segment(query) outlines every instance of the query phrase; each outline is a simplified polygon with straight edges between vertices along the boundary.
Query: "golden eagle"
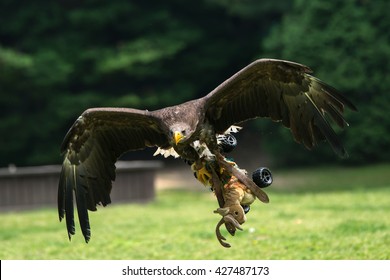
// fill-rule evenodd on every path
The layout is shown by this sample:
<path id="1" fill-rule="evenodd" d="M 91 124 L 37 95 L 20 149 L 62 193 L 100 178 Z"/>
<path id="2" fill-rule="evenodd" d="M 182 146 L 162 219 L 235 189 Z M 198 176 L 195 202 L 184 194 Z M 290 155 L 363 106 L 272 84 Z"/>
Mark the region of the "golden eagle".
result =
<path id="1" fill-rule="evenodd" d="M 95 211 L 98 204 L 105 206 L 110 203 L 110 193 L 115 174 L 115 161 L 125 152 L 156 146 L 162 149 L 174 149 L 179 156 L 191 162 L 199 162 L 199 153 L 192 144 L 197 141 L 207 146 L 210 152 L 215 155 L 219 164 L 251 189 L 260 200 L 268 203 L 268 196 L 260 189 L 253 186 L 253 182 L 244 174 L 225 161 L 219 150 L 216 136 L 223 133 L 231 126 L 253 118 L 266 117 L 279 122 L 291 130 L 294 139 L 311 150 L 320 141 L 327 140 L 335 152 L 343 158 L 348 154 L 324 115 L 328 115 L 339 126 L 343 128 L 348 125 L 342 114 L 345 106 L 356 111 L 355 106 L 332 87 L 311 75 L 312 71 L 306 66 L 288 61 L 269 59 L 260 59 L 250 64 L 225 81 L 204 97 L 186 102 L 182 104 L 153 111 L 124 108 L 94 108 L 86 110 L 75 122 L 66 135 L 61 147 L 64 158 L 58 189 L 58 209 L 60 222 L 65 216 L 69 240 L 75 232 L 74 211 L 73 205 L 75 196 L 80 226 L 86 242 L 90 240 L 90 230 L 88 210 Z"/>

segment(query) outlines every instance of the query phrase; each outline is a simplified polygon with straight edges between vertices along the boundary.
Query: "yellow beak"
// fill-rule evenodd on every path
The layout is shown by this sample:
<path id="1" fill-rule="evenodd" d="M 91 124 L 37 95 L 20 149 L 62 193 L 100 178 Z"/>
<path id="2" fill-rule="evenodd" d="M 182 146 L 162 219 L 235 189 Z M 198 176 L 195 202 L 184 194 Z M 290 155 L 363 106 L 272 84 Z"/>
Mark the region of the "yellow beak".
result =
<path id="1" fill-rule="evenodd" d="M 184 136 L 183 135 L 181 132 L 174 132 L 174 136 L 175 144 L 177 145 L 181 140 Z"/>

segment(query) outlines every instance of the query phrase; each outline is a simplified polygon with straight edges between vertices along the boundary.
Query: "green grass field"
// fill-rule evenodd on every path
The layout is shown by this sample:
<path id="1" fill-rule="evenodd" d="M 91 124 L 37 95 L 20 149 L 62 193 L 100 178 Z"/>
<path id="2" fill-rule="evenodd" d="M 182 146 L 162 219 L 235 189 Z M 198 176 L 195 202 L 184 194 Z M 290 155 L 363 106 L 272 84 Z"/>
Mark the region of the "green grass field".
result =
<path id="1" fill-rule="evenodd" d="M 267 205 L 256 200 L 247 216 L 248 220 L 243 226 L 244 230 L 233 237 L 222 231 L 233 248 L 226 249 L 219 245 L 214 232 L 215 226 L 220 217 L 212 212 L 218 207 L 215 197 L 200 185 L 199 191 L 167 190 L 158 192 L 156 201 L 146 204 L 119 205 L 115 203 L 90 215 L 92 230 L 92 238 L 89 244 L 85 244 L 78 226 L 76 235 L 69 243 L 65 229 L 65 224 L 58 222 L 56 209 L 46 209 L 24 212 L 1 214 L 0 245 L 0 259 L 390 259 L 390 165 L 381 165 L 355 168 L 323 168 L 288 170 L 273 170 L 274 185 L 267 189 L 271 202 Z"/>

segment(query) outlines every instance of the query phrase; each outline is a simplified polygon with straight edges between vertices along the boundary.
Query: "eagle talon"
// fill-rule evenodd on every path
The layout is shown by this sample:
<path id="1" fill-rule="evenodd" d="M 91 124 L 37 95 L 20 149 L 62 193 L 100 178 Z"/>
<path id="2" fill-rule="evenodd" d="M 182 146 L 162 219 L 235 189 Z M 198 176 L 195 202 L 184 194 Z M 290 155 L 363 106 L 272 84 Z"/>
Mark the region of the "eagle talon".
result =
<path id="1" fill-rule="evenodd" d="M 203 163 L 200 168 L 195 162 L 192 166 L 192 168 L 194 171 L 194 175 L 196 179 L 200 181 L 203 185 L 208 186 L 206 185 L 211 185 L 210 182 L 212 175 L 208 170 L 206 165 L 207 164 Z"/>
<path id="2" fill-rule="evenodd" d="M 234 160 L 226 158 L 224 158 L 225 162 L 230 165 L 232 166 L 236 166 L 237 165 L 234 161 Z"/>

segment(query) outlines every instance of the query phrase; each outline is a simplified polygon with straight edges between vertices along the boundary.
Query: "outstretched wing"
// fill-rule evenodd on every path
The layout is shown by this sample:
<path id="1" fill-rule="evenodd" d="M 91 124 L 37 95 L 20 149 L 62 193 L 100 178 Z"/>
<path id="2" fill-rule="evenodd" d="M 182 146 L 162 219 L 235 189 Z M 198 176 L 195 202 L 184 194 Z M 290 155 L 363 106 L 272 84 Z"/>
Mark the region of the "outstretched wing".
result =
<path id="1" fill-rule="evenodd" d="M 127 151 L 141 149 L 150 146 L 166 147 L 168 143 L 164 130 L 164 125 L 160 119 L 151 112 L 132 109 L 112 108 L 96 108 L 86 110 L 77 120 L 66 135 L 61 150 L 65 155 L 60 177 L 58 193 L 58 209 L 60 222 L 65 216 L 69 238 L 75 233 L 75 228 L 73 202 L 73 190 L 75 194 L 79 221 L 86 243 L 90 238 L 90 228 L 88 214 L 88 210 L 96 211 L 96 204 L 107 205 L 110 201 L 110 194 L 112 183 L 115 178 L 115 162 L 120 155 Z"/>
<path id="2" fill-rule="evenodd" d="M 303 143 L 309 150 L 321 140 L 326 139 L 337 154 L 343 157 L 347 156 L 345 149 L 325 117 L 326 114 L 343 128 L 348 124 L 343 117 L 344 106 L 356 111 L 356 107 L 336 90 L 315 77 L 311 76 L 312 70 L 303 65 L 288 61 L 268 59 L 261 59 L 252 63 L 238 72 L 219 86 L 205 97 L 206 101 L 205 109 L 208 120 L 214 125 L 216 132 L 221 133 L 231 125 L 239 123 L 249 119 L 260 117 L 268 117 L 275 121 L 281 121 L 283 125 L 291 129 L 294 138 L 297 142 Z"/>

